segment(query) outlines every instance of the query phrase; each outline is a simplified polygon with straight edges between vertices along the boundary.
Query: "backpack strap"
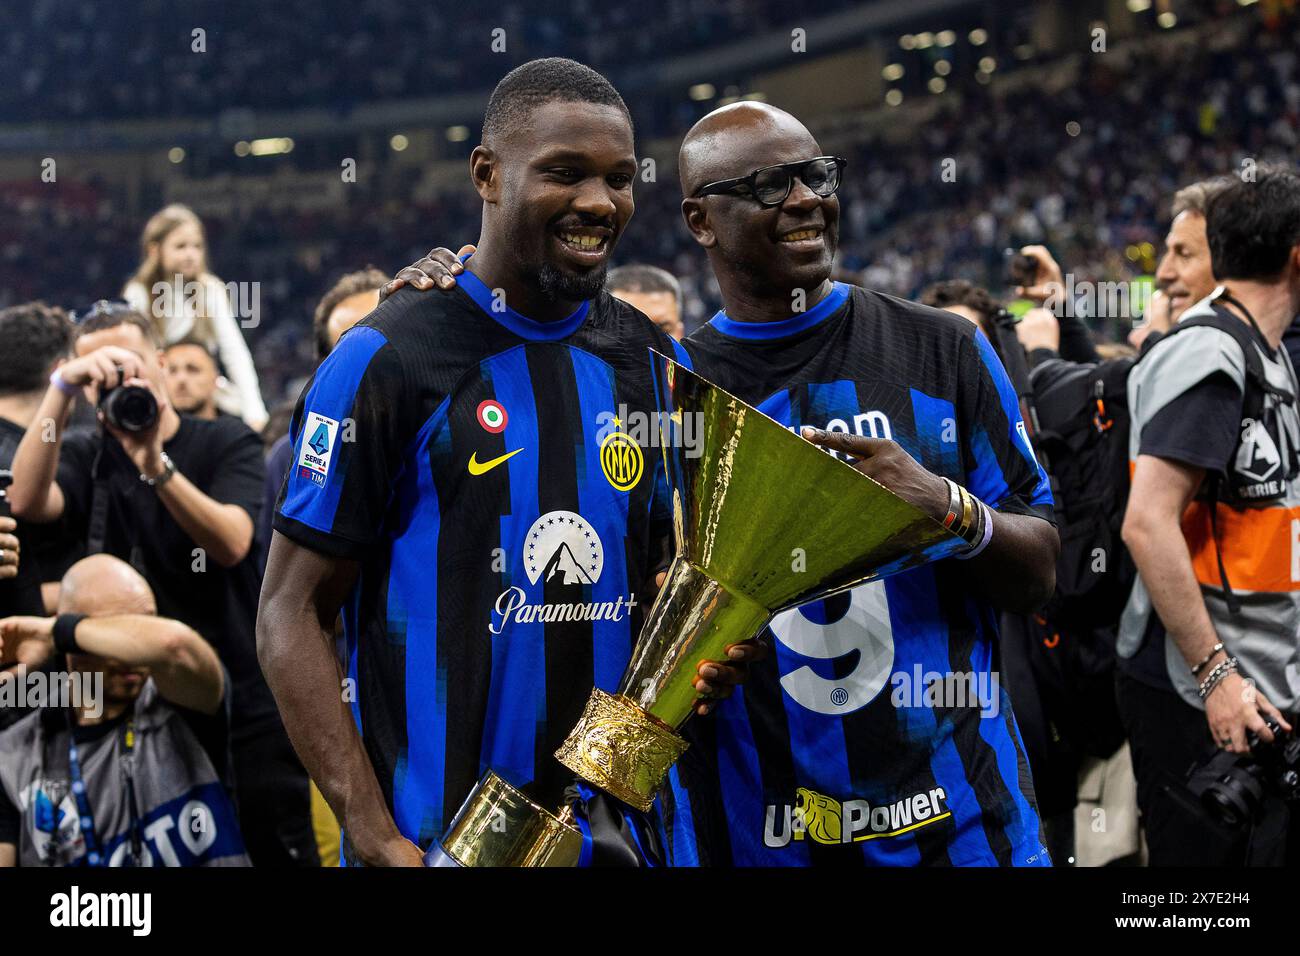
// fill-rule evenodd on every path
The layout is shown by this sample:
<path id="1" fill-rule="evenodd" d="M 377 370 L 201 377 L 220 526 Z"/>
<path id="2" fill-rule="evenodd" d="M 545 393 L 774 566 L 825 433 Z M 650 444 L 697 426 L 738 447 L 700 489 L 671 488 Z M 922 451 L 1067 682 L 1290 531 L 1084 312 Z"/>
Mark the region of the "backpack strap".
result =
<path id="1" fill-rule="evenodd" d="M 1213 314 L 1196 316 L 1178 323 L 1165 337 L 1196 327 L 1211 327 L 1228 334 L 1237 342 L 1245 361 L 1246 379 L 1243 388 L 1243 416 L 1258 420 L 1266 395 L 1272 395 L 1285 404 L 1293 404 L 1297 398 L 1294 394 L 1271 383 L 1266 374 L 1257 344 L 1264 339 L 1249 311 L 1225 293 L 1212 304 Z M 1223 477 L 1217 474 L 1207 474 L 1206 482 L 1212 535 L 1225 603 L 1230 613 L 1234 615 L 1241 613 L 1241 601 L 1232 589 L 1224 564 L 1217 526 L 1217 509 Z M 1218 300 L 1226 300 L 1239 307 L 1249 321 L 1249 326 L 1218 304 Z"/>
<path id="2" fill-rule="evenodd" d="M 1208 501 L 1210 508 L 1210 516 L 1212 536 L 1215 547 L 1217 564 L 1223 589 L 1225 602 L 1230 614 L 1235 615 L 1241 613 L 1242 603 L 1233 590 L 1227 575 L 1219 542 L 1219 537 L 1217 525 L 1217 509 L 1220 485 L 1222 480 L 1220 475 L 1216 474 L 1209 477 L 1207 483 Z"/>
<path id="3" fill-rule="evenodd" d="M 1211 327 L 1228 334 L 1236 341 L 1243 355 L 1248 383 L 1254 385 L 1257 391 L 1256 398 L 1263 398 L 1259 393 L 1271 394 L 1286 405 L 1294 404 L 1296 397 L 1293 393 L 1270 382 L 1266 374 L 1258 346 L 1262 341 L 1266 348 L 1267 343 L 1252 320 L 1250 327 L 1215 302 L 1213 314 L 1200 315 L 1178 323 L 1165 337 L 1196 327 Z M 1252 397 L 1247 390 L 1246 398 L 1249 406 Z"/>

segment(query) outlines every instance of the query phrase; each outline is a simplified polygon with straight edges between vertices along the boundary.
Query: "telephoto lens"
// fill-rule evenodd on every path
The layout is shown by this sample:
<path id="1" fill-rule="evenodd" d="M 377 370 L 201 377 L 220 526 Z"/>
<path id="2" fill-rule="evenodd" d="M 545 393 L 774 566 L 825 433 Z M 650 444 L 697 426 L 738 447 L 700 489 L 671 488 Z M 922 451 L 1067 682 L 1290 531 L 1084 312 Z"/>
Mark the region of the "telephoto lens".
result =
<path id="1" fill-rule="evenodd" d="M 134 385 L 132 386 L 119 386 L 105 391 L 101 396 L 98 407 L 103 414 L 106 422 L 121 430 L 134 433 L 148 430 L 157 422 L 159 413 L 158 404 L 152 393 L 145 387 Z"/>

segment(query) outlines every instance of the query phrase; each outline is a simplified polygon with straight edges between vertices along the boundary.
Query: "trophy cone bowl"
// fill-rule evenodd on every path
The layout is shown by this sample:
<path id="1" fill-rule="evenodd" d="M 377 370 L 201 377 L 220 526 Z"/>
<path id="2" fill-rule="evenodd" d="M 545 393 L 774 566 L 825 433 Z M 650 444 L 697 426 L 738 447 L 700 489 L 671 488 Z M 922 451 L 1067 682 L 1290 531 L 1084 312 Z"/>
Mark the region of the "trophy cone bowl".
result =
<path id="1" fill-rule="evenodd" d="M 676 732 L 693 710 L 698 663 L 725 659 L 726 646 L 757 636 L 776 613 L 948 555 L 967 546 L 961 538 L 880 484 L 670 358 L 652 351 L 659 405 L 660 440 L 672 501 L 676 554 L 615 695 L 595 691 L 579 723 L 555 755 L 566 767 L 627 803 L 648 811 L 668 769 L 687 747 Z"/>

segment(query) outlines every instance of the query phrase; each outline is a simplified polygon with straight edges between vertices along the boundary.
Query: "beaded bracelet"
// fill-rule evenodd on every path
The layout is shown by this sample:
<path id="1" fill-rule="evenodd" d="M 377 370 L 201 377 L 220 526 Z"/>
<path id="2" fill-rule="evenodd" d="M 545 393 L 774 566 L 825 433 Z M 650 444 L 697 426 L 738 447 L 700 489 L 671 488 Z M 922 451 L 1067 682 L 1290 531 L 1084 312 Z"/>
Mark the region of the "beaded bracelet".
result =
<path id="1" fill-rule="evenodd" d="M 1224 649 L 1224 643 L 1218 642 L 1201 662 L 1190 669 L 1193 676 L 1198 676 L 1200 671 L 1207 665 L 1216 654 Z"/>
<path id="2" fill-rule="evenodd" d="M 1238 662 L 1235 657 L 1229 657 L 1214 667 L 1199 687 L 1199 695 L 1201 700 L 1205 700 L 1214 689 L 1231 673 L 1237 670 Z"/>

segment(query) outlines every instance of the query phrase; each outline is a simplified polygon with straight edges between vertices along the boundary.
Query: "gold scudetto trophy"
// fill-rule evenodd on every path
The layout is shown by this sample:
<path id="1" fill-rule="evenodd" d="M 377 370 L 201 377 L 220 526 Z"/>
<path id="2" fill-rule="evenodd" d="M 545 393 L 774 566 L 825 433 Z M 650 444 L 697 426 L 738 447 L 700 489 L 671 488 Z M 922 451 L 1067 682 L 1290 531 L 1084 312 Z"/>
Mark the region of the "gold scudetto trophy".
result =
<path id="1" fill-rule="evenodd" d="M 584 780 L 643 812 L 650 809 L 670 767 L 688 747 L 678 732 L 695 707 L 697 667 L 704 660 L 724 660 L 727 646 L 756 637 L 777 613 L 946 556 L 967 546 L 963 539 L 880 484 L 670 358 L 652 351 L 663 458 L 671 496 L 676 551 L 665 580 L 637 641 L 628 667 L 614 694 L 595 688 L 580 719 L 555 755 L 562 764 Z M 552 815 L 489 770 L 470 794 L 446 834 L 425 857 L 430 865 L 497 866 L 573 866 L 583 842 L 568 808 Z"/>

